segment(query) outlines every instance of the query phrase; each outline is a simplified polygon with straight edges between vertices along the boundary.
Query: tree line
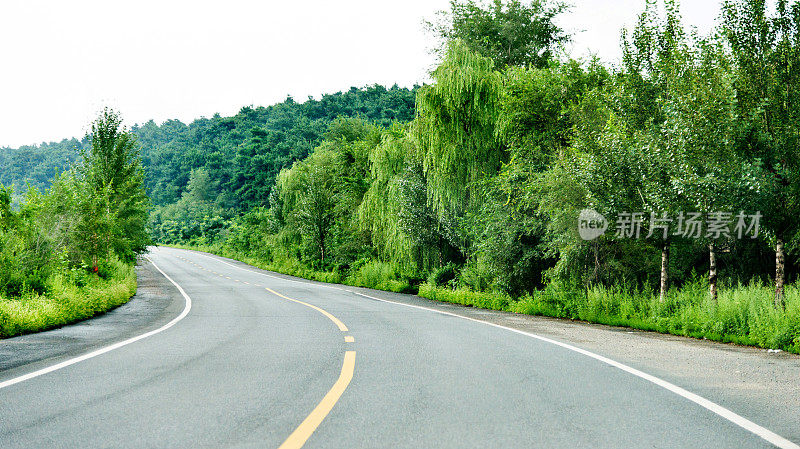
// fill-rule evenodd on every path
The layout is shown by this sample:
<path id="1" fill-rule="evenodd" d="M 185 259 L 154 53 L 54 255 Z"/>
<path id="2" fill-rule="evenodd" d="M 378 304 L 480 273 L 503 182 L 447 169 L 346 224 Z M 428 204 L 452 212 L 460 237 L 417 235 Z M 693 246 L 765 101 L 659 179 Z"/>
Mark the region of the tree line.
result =
<path id="1" fill-rule="evenodd" d="M 152 121 L 132 126 L 129 131 L 137 140 L 145 176 L 144 181 L 147 193 L 155 207 L 176 203 L 187 189 L 191 171 L 202 167 L 213 177 L 216 185 L 215 196 L 221 196 L 219 203 L 234 214 L 254 206 L 266 204 L 266 196 L 278 170 L 295 160 L 304 158 L 318 144 L 329 123 L 338 116 L 359 116 L 384 126 L 396 121 L 407 121 L 413 118 L 414 89 L 374 85 L 321 96 L 319 100 L 311 98 L 301 103 L 288 96 L 284 102 L 266 107 L 245 106 L 234 116 L 224 117 L 217 114 L 185 124 L 178 120 L 168 120 L 159 125 Z M 0 183 L 14 187 L 17 196 L 22 195 L 29 185 L 40 190 L 47 188 L 56 174 L 79 162 L 81 151 L 89 148 L 90 140 L 88 136 L 80 139 L 71 139 L 16 148 L 0 148 Z"/>
<path id="2" fill-rule="evenodd" d="M 798 77 L 800 38 L 800 5 L 779 0 L 772 11 L 763 0 L 726 0 L 718 26 L 704 35 L 684 28 L 676 0 L 647 0 L 635 26 L 621 35 L 622 59 L 615 65 L 568 59 L 560 49 L 570 38 L 555 20 L 566 8 L 563 3 L 541 0 L 482 3 L 454 1 L 429 27 L 440 43 L 431 83 L 412 90 L 374 86 L 299 104 L 292 100 L 267 108 L 244 108 L 235 117 L 203 119 L 186 126 L 179 122 L 151 123 L 132 129 L 142 143 L 145 182 L 155 204 L 148 225 L 159 243 L 200 245 L 284 272 L 401 291 L 437 288 L 478 292 L 497 291 L 516 302 L 538 297 L 535 312 L 582 318 L 589 307 L 602 307 L 609 321 L 648 318 L 690 331 L 698 326 L 715 335 L 750 335 L 765 316 L 777 323 L 770 346 L 800 348 L 800 319 L 797 315 L 796 291 L 786 286 L 797 277 L 799 172 L 797 151 Z M 592 240 L 581 237 L 582 216 L 610 228 Z M 701 311 L 703 323 L 677 322 L 689 307 Z M 762 301 L 749 284 L 771 289 L 769 303 Z M 737 297 L 735 304 L 717 305 L 718 296 Z M 689 233 L 688 224 L 703 226 Z"/>
<path id="3" fill-rule="evenodd" d="M 106 108 L 91 126 L 91 132 L 86 136 L 87 148 L 81 152 L 77 163 L 51 181 L 50 187 L 42 191 L 34 187 L 29 188 L 16 208 L 12 204 L 12 188 L 0 185 L 0 300 L 22 299 L 28 301 L 32 297 L 47 296 L 67 285 L 78 288 L 94 283 L 99 279 L 111 279 L 122 270 L 121 265 L 132 266 L 137 256 L 145 251 L 152 240 L 146 228 L 149 204 L 143 185 L 143 173 L 134 136 L 123 127 L 119 115 Z M 14 316 L 7 316 L 0 311 L 5 325 L 15 320 Z M 39 312 L 46 316 L 50 309 Z"/>
<path id="4" fill-rule="evenodd" d="M 137 140 L 144 177 L 144 186 L 153 206 L 149 226 L 155 239 L 164 242 L 185 241 L 203 236 L 213 239 L 227 221 L 251 208 L 267 205 L 270 189 L 279 171 L 293 162 L 305 158 L 320 142 L 329 124 L 338 117 L 357 117 L 382 126 L 387 126 L 396 121 L 407 122 L 413 118 L 415 89 L 374 85 L 308 99 L 301 103 L 289 98 L 281 103 L 266 107 L 244 107 L 234 116 L 224 117 L 217 114 L 185 124 L 177 120 L 168 120 L 160 125 L 152 121 L 130 127 L 130 132 Z M 14 187 L 16 201 L 20 200 L 29 186 L 41 191 L 49 187 L 53 176 L 79 162 L 81 152 L 91 147 L 88 136 L 81 139 L 72 139 L 32 146 L 0 149 L 0 183 Z"/>
<path id="5" fill-rule="evenodd" d="M 226 244 L 247 251 L 261 251 L 264 258 L 290 258 L 320 270 L 349 270 L 372 258 L 393 263 L 413 282 L 448 267 L 456 283 L 476 289 L 495 288 L 521 296 L 557 278 L 585 286 L 630 284 L 667 294 L 669 283 L 678 286 L 705 273 L 713 298 L 720 277 L 730 284 L 758 278 L 775 285 L 775 305 L 783 308 L 786 277 L 796 275 L 798 178 L 797 115 L 800 7 L 781 0 L 772 15 L 762 0 L 724 1 L 720 26 L 705 36 L 685 31 L 676 2 L 647 1 L 635 27 L 621 36 L 622 61 L 610 68 L 595 60 L 583 62 L 555 57 L 565 35 L 552 21 L 564 6 L 542 2 L 454 3 L 436 29 L 443 40 L 441 64 L 432 72 L 433 82 L 417 91 L 415 119 L 385 127 L 354 118 L 335 121 L 309 157 L 280 172 L 267 206 L 249 211 L 226 231 Z M 743 212 L 760 217 L 758 238 L 739 238 L 728 231 L 721 235 L 657 233 L 647 238 L 650 217 L 676 217 L 679 213 L 720 214 L 731 221 Z M 644 233 L 640 239 L 622 239 L 610 232 L 590 242 L 579 238 L 579 212 L 588 207 L 612 219 L 622 212 L 642 211 Z M 503 32 L 530 25 L 533 34 Z"/>

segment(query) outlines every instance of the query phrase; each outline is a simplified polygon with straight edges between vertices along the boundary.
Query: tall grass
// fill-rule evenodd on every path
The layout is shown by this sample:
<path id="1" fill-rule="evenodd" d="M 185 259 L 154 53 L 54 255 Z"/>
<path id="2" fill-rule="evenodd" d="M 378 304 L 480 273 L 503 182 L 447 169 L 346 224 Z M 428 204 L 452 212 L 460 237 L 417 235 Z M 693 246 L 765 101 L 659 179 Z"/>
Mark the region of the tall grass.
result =
<path id="1" fill-rule="evenodd" d="M 739 284 L 721 289 L 716 303 L 710 298 L 705 281 L 695 281 L 679 289 L 671 290 L 662 303 L 654 292 L 597 286 L 587 291 L 571 290 L 555 282 L 541 291 L 510 304 L 508 310 L 517 313 L 558 317 L 640 329 L 726 342 L 770 348 L 800 353 L 800 291 L 796 284 L 786 288 L 786 311 L 773 307 L 773 288 L 755 282 L 745 285 Z"/>
<path id="2" fill-rule="evenodd" d="M 419 288 L 419 296 L 429 299 L 485 309 L 507 311 L 512 300 L 509 296 L 502 293 L 492 292 L 476 292 L 463 288 L 454 289 L 437 287 L 429 283 L 424 283 Z"/>
<path id="3" fill-rule="evenodd" d="M 408 279 L 403 278 L 398 265 L 393 262 L 384 262 L 376 260 L 371 260 L 362 265 L 346 278 L 345 283 L 349 285 L 371 288 L 396 292 L 407 292 L 412 290 Z"/>
<path id="4" fill-rule="evenodd" d="M 20 298 L 0 298 L 0 338 L 7 338 L 12 336 L 44 330 L 65 325 L 97 315 L 127 302 L 136 292 L 137 284 L 134 266 L 117 261 L 113 261 L 108 264 L 105 279 L 97 275 L 77 275 L 69 272 L 52 275 L 47 280 L 48 285 L 46 294 L 39 294 L 31 291 L 25 292 Z"/>

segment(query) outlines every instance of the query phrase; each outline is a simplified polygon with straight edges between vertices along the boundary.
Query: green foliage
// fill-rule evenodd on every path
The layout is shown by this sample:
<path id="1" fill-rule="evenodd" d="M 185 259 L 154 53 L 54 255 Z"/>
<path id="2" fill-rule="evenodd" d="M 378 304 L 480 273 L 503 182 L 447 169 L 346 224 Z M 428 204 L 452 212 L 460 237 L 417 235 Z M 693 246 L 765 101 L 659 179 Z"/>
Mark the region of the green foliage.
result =
<path id="1" fill-rule="evenodd" d="M 457 40 L 461 40 L 477 53 L 493 59 L 500 68 L 512 66 L 537 67 L 546 67 L 563 44 L 569 41 L 569 36 L 555 23 L 554 18 L 566 9 L 566 3 L 543 0 L 533 0 L 529 2 L 495 0 L 487 5 L 470 0 L 463 2 L 452 0 L 449 11 L 440 11 L 438 22 L 425 24 L 443 43 Z"/>
<path id="2" fill-rule="evenodd" d="M 431 272 L 427 282 L 434 287 L 450 285 L 456 281 L 458 276 L 458 267 L 453 263 L 451 262 L 443 266 L 435 269 Z"/>
<path id="3" fill-rule="evenodd" d="M 412 129 L 421 155 L 428 195 L 428 200 L 441 220 L 455 219 L 471 207 L 478 207 L 483 199 L 473 186 L 477 182 L 496 173 L 507 155 L 496 135 L 495 128 L 502 84 L 500 74 L 494 71 L 494 64 L 490 59 L 476 54 L 459 40 L 450 43 L 444 62 L 432 73 L 435 83 L 420 89 L 417 101 L 417 118 Z"/>
<path id="4" fill-rule="evenodd" d="M 89 146 L 89 140 L 87 136 L 83 139 L 65 139 L 59 142 L 42 143 L 38 145 L 30 145 L 17 148 L 0 148 L 0 184 L 12 187 L 20 194 L 24 193 L 29 186 L 42 190 L 48 188 L 52 178 L 80 160 L 80 151 Z"/>
<path id="5" fill-rule="evenodd" d="M 20 299 L 6 299 L 5 295 L 0 295 L 0 338 L 5 338 L 21 334 L 39 331 L 68 324 L 91 317 L 127 302 L 136 291 L 136 276 L 132 265 L 115 260 L 102 263 L 103 276 L 88 276 L 85 271 L 77 273 L 71 271 L 56 274 L 47 279 L 47 295 L 30 290 L 24 291 Z"/>
<path id="6" fill-rule="evenodd" d="M 112 254 L 128 262 L 133 262 L 138 254 L 144 252 L 150 240 L 145 227 L 149 202 L 144 190 L 143 175 L 135 137 L 123 127 L 121 116 L 112 110 L 105 109 L 92 125 L 91 148 L 83 153 L 84 160 L 80 170 L 83 182 L 77 185 L 79 190 L 77 209 L 82 220 L 78 222 L 75 240 L 83 258 L 90 259 L 95 268 L 100 258 L 111 258 Z"/>
<path id="7" fill-rule="evenodd" d="M 0 338 L 62 325 L 100 313 L 127 301 L 135 292 L 136 280 L 132 264 L 150 241 L 145 228 L 148 204 L 142 184 L 142 174 L 133 136 L 121 127 L 121 120 L 115 112 L 105 109 L 92 127 L 91 146 L 84 154 L 83 166 L 59 175 L 52 180 L 50 188 L 41 193 L 35 188 L 29 188 L 17 211 L 11 207 L 11 190 L 0 185 Z"/>
<path id="8" fill-rule="evenodd" d="M 145 189 L 154 206 L 164 206 L 177 202 L 186 188 L 193 169 L 204 168 L 217 184 L 216 202 L 233 213 L 245 211 L 258 206 L 268 206 L 268 197 L 276 176 L 280 170 L 305 157 L 319 144 L 329 124 L 338 117 L 360 117 L 379 126 L 388 126 L 395 121 L 405 122 L 413 118 L 416 87 L 412 89 L 374 85 L 325 95 L 318 99 L 311 98 L 301 103 L 289 97 L 284 102 L 268 107 L 245 107 L 232 117 L 213 116 L 185 124 L 177 120 L 169 120 L 159 125 L 152 121 L 133 126 L 130 130 L 140 149 Z M 24 194 L 28 184 L 42 191 L 50 186 L 52 177 L 80 161 L 80 154 L 89 150 L 91 144 L 90 135 L 81 140 L 74 139 L 17 148 L 0 148 L 0 183 L 14 187 L 16 192 Z"/>
<path id="9" fill-rule="evenodd" d="M 402 276 L 401 271 L 396 263 L 389 263 L 372 260 L 363 264 L 346 279 L 345 283 L 352 285 L 396 292 L 408 292 L 413 291 L 408 280 Z"/>
<path id="10" fill-rule="evenodd" d="M 220 234 L 230 223 L 230 213 L 216 201 L 217 197 L 218 183 L 212 179 L 207 169 L 203 168 L 197 168 L 192 171 L 187 185 L 187 189 L 176 203 L 163 206 L 158 206 L 150 213 L 148 225 L 156 240 L 165 243 L 175 243 L 185 241 L 192 241 L 200 243 L 211 243 L 217 240 Z"/>
<path id="11" fill-rule="evenodd" d="M 512 300 L 506 294 L 490 292 L 475 292 L 468 289 L 458 289 L 438 288 L 430 284 L 421 284 L 419 291 L 419 296 L 434 300 L 493 310 L 507 310 L 508 307 Z"/>
<path id="12" fill-rule="evenodd" d="M 281 216 L 285 217 L 286 223 L 299 231 L 303 239 L 304 252 L 309 260 L 322 266 L 331 262 L 347 264 L 360 257 L 367 244 L 360 232 L 355 213 L 368 189 L 367 176 L 369 152 L 379 144 L 381 136 L 379 129 L 358 119 L 340 119 L 333 122 L 324 142 L 306 159 L 281 172 L 278 179 L 277 188 L 282 209 Z M 331 258 L 329 251 L 331 245 L 337 249 Z"/>
<path id="13" fill-rule="evenodd" d="M 800 212 L 800 165 L 798 121 L 800 117 L 800 23 L 800 3 L 789 4 L 786 0 L 778 1 L 774 17 L 770 17 L 765 2 L 757 0 L 724 1 L 722 31 L 731 49 L 731 56 L 735 62 L 732 67 L 736 92 L 737 115 L 743 119 L 738 125 L 735 145 L 738 153 L 753 161 L 756 184 L 751 186 L 760 191 L 755 201 L 764 211 L 769 229 L 777 239 L 789 241 L 798 231 L 798 222 L 796 218 Z"/>

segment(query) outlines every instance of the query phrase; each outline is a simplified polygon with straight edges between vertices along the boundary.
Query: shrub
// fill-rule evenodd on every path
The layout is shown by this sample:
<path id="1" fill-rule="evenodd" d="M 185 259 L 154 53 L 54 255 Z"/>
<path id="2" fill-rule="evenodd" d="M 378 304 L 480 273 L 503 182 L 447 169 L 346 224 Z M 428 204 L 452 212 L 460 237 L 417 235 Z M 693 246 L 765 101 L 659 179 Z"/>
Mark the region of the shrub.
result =
<path id="1" fill-rule="evenodd" d="M 397 292 L 406 292 L 410 290 L 411 286 L 409 280 L 402 275 L 397 263 L 391 262 L 384 262 L 376 260 L 372 260 L 362 265 L 347 278 L 346 283 L 351 285 Z"/>
<path id="2" fill-rule="evenodd" d="M 431 273 L 428 279 L 428 283 L 435 287 L 447 285 L 456 279 L 458 274 L 458 266 L 451 262 L 443 266 L 434 269 Z"/>

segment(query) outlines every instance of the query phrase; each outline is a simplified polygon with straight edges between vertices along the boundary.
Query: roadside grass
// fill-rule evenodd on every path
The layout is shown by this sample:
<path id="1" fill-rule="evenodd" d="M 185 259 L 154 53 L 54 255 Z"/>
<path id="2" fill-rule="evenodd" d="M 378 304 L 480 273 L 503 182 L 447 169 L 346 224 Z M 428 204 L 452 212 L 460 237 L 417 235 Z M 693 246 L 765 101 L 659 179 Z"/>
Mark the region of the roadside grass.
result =
<path id="1" fill-rule="evenodd" d="M 0 298 L 0 338 L 6 338 L 22 334 L 35 332 L 58 327 L 95 316 L 127 302 L 136 292 L 137 282 L 134 266 L 117 261 L 112 261 L 106 265 L 105 279 L 93 274 L 70 272 L 51 275 L 47 281 L 48 287 L 45 295 L 26 291 L 20 298 Z"/>
<path id="2" fill-rule="evenodd" d="M 473 307 L 485 309 L 505 311 L 510 311 L 510 305 L 513 301 L 509 296 L 502 293 L 494 292 L 477 292 L 462 288 L 453 289 L 444 287 L 437 287 L 427 283 L 420 285 L 418 295 L 428 299 L 458 304 Z"/>
<path id="3" fill-rule="evenodd" d="M 416 293 L 416 289 L 411 284 L 409 280 L 401 277 L 399 269 L 395 263 L 390 263 L 373 260 L 368 261 L 343 273 L 338 271 L 318 271 L 308 267 L 296 259 L 283 258 L 267 262 L 260 258 L 239 252 L 220 248 L 216 246 L 201 245 L 171 244 L 164 246 L 182 249 L 203 251 L 243 262 L 262 269 L 321 282 L 340 284 L 403 293 Z"/>
<path id="4" fill-rule="evenodd" d="M 708 286 L 705 279 L 699 278 L 677 289 L 672 289 L 662 303 L 655 292 L 639 290 L 624 286 L 616 287 L 595 286 L 587 290 L 553 281 L 543 289 L 516 299 L 504 293 L 491 291 L 476 291 L 463 287 L 451 287 L 454 283 L 440 284 L 433 275 L 431 281 L 415 286 L 401 276 L 400 271 L 395 264 L 372 260 L 350 268 L 350 273 L 314 271 L 295 259 L 274 260 L 268 263 L 253 257 L 221 248 L 204 245 L 169 245 L 178 248 L 199 250 L 242 261 L 263 269 L 323 282 L 336 283 L 396 292 L 415 293 L 424 298 L 472 307 L 524 314 L 575 320 L 736 344 L 781 350 L 800 354 L 800 285 L 786 286 L 786 311 L 773 307 L 773 287 L 758 282 L 721 286 L 716 304 L 708 295 Z"/>
<path id="5" fill-rule="evenodd" d="M 408 292 L 412 290 L 409 280 L 402 278 L 399 268 L 396 263 L 389 263 L 375 260 L 371 260 L 362 265 L 349 276 L 345 280 L 345 284 L 349 285 L 376 289 L 395 292 Z"/>
<path id="6" fill-rule="evenodd" d="M 732 285 L 720 289 L 716 304 L 710 297 L 704 280 L 697 280 L 679 289 L 672 289 L 662 303 L 653 292 L 634 291 L 598 286 L 585 291 L 575 291 L 558 284 L 552 284 L 540 291 L 510 303 L 509 312 L 564 318 L 731 343 L 777 349 L 800 354 L 800 291 L 797 285 L 788 286 L 786 290 L 786 311 L 773 307 L 773 290 L 771 286 L 756 283 Z"/>

